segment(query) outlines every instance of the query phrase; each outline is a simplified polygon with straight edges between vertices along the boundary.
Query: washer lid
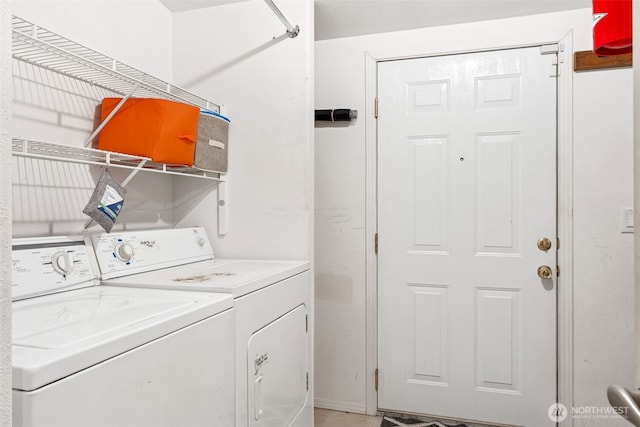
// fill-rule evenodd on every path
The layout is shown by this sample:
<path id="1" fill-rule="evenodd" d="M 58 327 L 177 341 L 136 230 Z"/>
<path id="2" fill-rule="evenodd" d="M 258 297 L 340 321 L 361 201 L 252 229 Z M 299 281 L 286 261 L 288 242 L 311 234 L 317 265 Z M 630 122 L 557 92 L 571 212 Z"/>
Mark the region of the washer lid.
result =
<path id="1" fill-rule="evenodd" d="M 163 290 L 138 289 L 103 286 L 97 286 L 13 302 L 13 353 L 13 388 L 20 390 L 33 390 L 77 372 L 110 358 L 233 307 L 233 299 L 229 295 Z"/>
<path id="2" fill-rule="evenodd" d="M 273 284 L 309 269 L 309 261 L 240 260 L 215 259 L 186 265 L 104 281 L 103 283 L 111 285 L 155 288 L 159 288 L 229 293 L 235 297 L 239 297 Z"/>

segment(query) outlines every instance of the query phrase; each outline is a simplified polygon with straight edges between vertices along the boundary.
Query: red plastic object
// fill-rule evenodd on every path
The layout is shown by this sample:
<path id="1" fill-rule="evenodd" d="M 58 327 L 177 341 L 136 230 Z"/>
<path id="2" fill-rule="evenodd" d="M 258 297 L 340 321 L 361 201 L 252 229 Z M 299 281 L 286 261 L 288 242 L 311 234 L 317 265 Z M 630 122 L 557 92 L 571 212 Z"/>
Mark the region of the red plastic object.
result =
<path id="1" fill-rule="evenodd" d="M 626 54 L 632 52 L 632 0 L 593 0 L 593 39 L 594 43 L 593 48 L 594 53 L 599 56 L 608 56 Z"/>

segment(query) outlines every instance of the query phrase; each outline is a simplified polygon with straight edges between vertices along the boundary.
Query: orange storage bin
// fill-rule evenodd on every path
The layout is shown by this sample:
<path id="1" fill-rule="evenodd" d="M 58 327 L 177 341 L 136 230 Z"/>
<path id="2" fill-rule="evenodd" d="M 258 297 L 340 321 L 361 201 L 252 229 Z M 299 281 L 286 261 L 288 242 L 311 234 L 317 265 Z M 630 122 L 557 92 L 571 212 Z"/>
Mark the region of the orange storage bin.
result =
<path id="1" fill-rule="evenodd" d="M 127 100 L 106 125 L 99 134 L 97 145 L 99 149 L 147 157 L 157 162 L 177 164 L 189 166 L 193 166 L 195 145 L 200 109 L 193 106 L 167 100 L 142 98 L 132 98 Z M 105 98 L 102 103 L 100 116 L 102 122 L 122 99 L 120 98 Z"/>

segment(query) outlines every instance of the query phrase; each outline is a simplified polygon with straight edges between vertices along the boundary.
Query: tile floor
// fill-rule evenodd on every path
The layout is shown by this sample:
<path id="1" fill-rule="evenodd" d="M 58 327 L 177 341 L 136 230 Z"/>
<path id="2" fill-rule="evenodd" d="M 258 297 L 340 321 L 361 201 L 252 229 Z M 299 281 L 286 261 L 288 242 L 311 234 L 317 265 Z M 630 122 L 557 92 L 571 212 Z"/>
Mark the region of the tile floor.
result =
<path id="1" fill-rule="evenodd" d="M 382 421 L 382 417 L 376 416 L 369 416 L 328 410 L 316 408 L 314 412 L 315 419 L 314 424 L 315 427 L 379 427 Z"/>

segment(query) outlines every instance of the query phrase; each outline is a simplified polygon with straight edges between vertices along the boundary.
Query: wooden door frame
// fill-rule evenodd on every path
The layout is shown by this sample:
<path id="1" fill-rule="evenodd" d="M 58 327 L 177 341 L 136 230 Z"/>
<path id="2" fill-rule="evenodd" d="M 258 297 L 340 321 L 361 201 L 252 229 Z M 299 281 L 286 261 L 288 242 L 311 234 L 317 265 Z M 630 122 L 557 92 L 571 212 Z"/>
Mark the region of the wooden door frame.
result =
<path id="1" fill-rule="evenodd" d="M 376 373 L 378 358 L 377 260 L 375 237 L 377 230 L 377 122 L 376 115 L 377 79 L 377 62 L 399 59 L 421 58 L 435 56 L 537 46 L 557 43 L 559 47 L 558 58 L 557 99 L 557 229 L 560 246 L 558 253 L 558 268 L 562 273 L 557 282 L 557 400 L 570 409 L 573 405 L 573 221 L 573 82 L 573 31 L 569 29 L 562 31 L 552 31 L 548 34 L 529 36 L 525 34 L 514 44 L 504 44 L 488 41 L 469 41 L 467 46 L 444 50 L 432 47 L 418 48 L 390 48 L 365 52 L 365 185 L 366 193 L 365 202 L 366 322 L 366 413 L 373 416 L 377 411 Z M 563 425 L 567 427 L 573 427 L 573 417 L 568 417 Z"/>

